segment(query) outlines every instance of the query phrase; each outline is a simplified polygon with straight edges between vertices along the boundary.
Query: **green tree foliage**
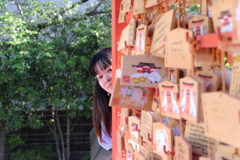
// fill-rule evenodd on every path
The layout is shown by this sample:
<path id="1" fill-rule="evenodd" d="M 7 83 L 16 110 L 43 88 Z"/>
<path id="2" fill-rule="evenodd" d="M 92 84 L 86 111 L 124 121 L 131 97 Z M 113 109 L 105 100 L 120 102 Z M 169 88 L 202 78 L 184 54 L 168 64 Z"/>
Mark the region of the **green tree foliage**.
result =
<path id="1" fill-rule="evenodd" d="M 106 0 L 96 1 L 96 4 L 89 4 L 85 11 L 80 11 L 81 6 L 89 0 L 82 0 L 75 4 L 67 2 L 60 6 L 53 3 L 35 0 L 25 0 L 21 2 L 13 1 L 18 10 L 13 12 L 6 9 L 7 4 L 5 0 L 0 0 L 0 73 L 0 123 L 6 126 L 4 131 L 10 131 L 17 130 L 27 125 L 35 129 L 44 125 L 43 117 L 34 113 L 40 108 L 44 108 L 55 112 L 59 110 L 66 110 L 70 119 L 80 115 L 91 117 L 91 98 L 93 87 L 93 79 L 90 78 L 87 70 L 90 59 L 97 50 L 104 47 L 111 46 L 111 0 Z M 28 114 L 28 120 L 23 118 L 23 114 Z M 53 123 L 48 123 L 51 125 L 57 122 Z"/>

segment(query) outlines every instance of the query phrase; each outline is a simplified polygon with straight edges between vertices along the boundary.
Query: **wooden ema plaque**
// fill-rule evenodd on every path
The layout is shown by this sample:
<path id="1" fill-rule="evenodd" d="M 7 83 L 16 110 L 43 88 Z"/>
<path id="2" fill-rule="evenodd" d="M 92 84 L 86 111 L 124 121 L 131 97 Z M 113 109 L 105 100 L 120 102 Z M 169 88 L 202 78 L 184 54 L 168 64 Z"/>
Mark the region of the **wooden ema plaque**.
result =
<path id="1" fill-rule="evenodd" d="M 123 152 L 122 152 L 124 148 L 123 146 L 124 146 L 123 140 L 123 136 L 121 131 L 117 131 L 117 150 L 119 154 L 120 156 L 121 154 L 121 158 L 123 156 Z"/>
<path id="2" fill-rule="evenodd" d="M 122 11 L 125 13 L 129 11 L 131 11 L 131 0 L 122 0 L 121 4 L 122 6 Z"/>
<path id="3" fill-rule="evenodd" d="M 152 130 L 153 116 L 151 112 L 143 111 L 141 113 L 141 123 L 140 134 L 143 138 L 145 140 L 151 143 L 152 141 Z"/>
<path id="4" fill-rule="evenodd" d="M 216 32 L 218 27 L 220 27 L 220 32 L 223 33 L 232 32 L 233 30 L 233 20 L 234 22 L 233 16 L 234 12 L 233 7 L 233 2 L 234 0 L 229 1 L 227 0 L 219 0 L 211 6 L 211 9 L 213 20 L 215 32 Z"/>
<path id="5" fill-rule="evenodd" d="M 137 22 L 135 18 L 132 18 L 130 21 L 129 25 L 126 26 L 122 31 L 119 43 L 118 44 L 118 48 L 117 50 L 119 51 L 127 47 L 126 46 L 126 45 L 130 46 L 134 46 L 134 41 L 136 36 L 135 32 L 136 34 L 136 24 Z"/>
<path id="6" fill-rule="evenodd" d="M 218 91 L 216 90 L 218 89 L 220 82 L 220 77 L 211 71 L 199 71 L 195 73 L 197 74 L 196 75 L 203 79 L 205 82 L 206 80 L 206 92 Z"/>
<path id="7" fill-rule="evenodd" d="M 189 143 L 192 147 L 192 153 L 194 153 L 198 155 L 204 156 L 208 156 L 208 137 L 206 137 L 205 132 L 204 124 L 202 123 L 197 124 L 187 121 L 186 126 L 184 137 L 188 140 Z M 214 158 L 214 154 L 215 154 L 217 149 L 218 143 L 216 140 L 212 139 L 210 141 L 211 152 L 212 154 L 212 158 Z"/>
<path id="8" fill-rule="evenodd" d="M 199 90 L 200 92 L 200 87 L 198 81 L 191 77 L 185 77 L 181 79 L 180 80 L 180 96 L 179 101 L 181 117 L 182 117 L 185 119 L 195 123 L 198 123 L 199 119 L 199 112 L 200 100 L 199 102 L 200 97 Z"/>
<path id="9" fill-rule="evenodd" d="M 128 120 L 129 124 L 128 122 L 129 127 L 130 139 L 136 143 L 138 143 L 139 140 L 140 142 L 140 137 L 139 133 L 140 127 L 140 119 L 135 116 L 131 116 L 127 118 L 129 119 Z"/>
<path id="10" fill-rule="evenodd" d="M 136 152 L 138 151 L 134 152 L 134 160 L 147 160 L 141 152 Z"/>
<path id="11" fill-rule="evenodd" d="M 110 99 L 109 106 L 119 107 L 133 109 L 140 110 L 144 110 L 148 111 L 151 110 L 153 101 L 153 98 L 155 93 L 155 89 L 153 88 L 141 87 L 137 86 L 130 86 L 120 85 L 120 78 L 116 78 L 116 83 L 115 81 L 113 93 Z"/>
<path id="12" fill-rule="evenodd" d="M 127 148 L 126 155 L 126 159 L 129 160 L 134 160 L 134 149 L 131 143 L 128 143 Z"/>
<path id="13" fill-rule="evenodd" d="M 153 36 L 152 43 L 150 51 L 151 55 L 152 54 L 164 46 L 165 40 L 165 35 L 173 29 L 173 22 L 175 18 L 175 14 L 176 14 L 174 9 L 172 10 L 171 10 L 161 16 L 160 21 L 159 19 L 155 26 L 155 30 Z"/>
<path id="14" fill-rule="evenodd" d="M 121 108 L 121 114 L 120 123 L 121 127 L 122 127 L 126 130 L 128 130 L 128 116 L 130 116 L 130 109 L 125 108 Z"/>
<path id="15" fill-rule="evenodd" d="M 163 160 L 168 160 L 168 155 L 164 153 L 164 147 L 166 152 L 170 151 L 171 153 L 172 151 L 173 144 L 172 136 L 172 132 L 170 128 L 163 123 L 159 122 L 155 123 L 153 123 L 153 152 L 161 156 Z"/>
<path id="16" fill-rule="evenodd" d="M 145 12 L 144 1 L 145 0 L 134 0 L 133 12 L 133 16 L 134 15 L 140 14 Z"/>
<path id="17" fill-rule="evenodd" d="M 231 145 L 238 147 L 240 147 L 240 124 L 239 126 L 240 120 L 240 100 L 224 92 L 213 92 L 209 93 L 204 93 L 202 94 L 204 110 L 204 120 L 206 132 L 205 131 L 206 136 L 217 139 L 218 140 Z"/>
<path id="18" fill-rule="evenodd" d="M 175 139 L 175 152 L 176 152 L 175 154 L 176 160 L 192 160 L 192 150 L 191 146 L 188 142 L 187 140 L 182 137 L 176 136 Z"/>
<path id="19" fill-rule="evenodd" d="M 126 14 L 122 9 L 120 4 L 119 14 L 118 19 L 118 23 L 122 23 L 125 22 L 126 16 Z"/>
<path id="20" fill-rule="evenodd" d="M 149 8 L 154 6 L 158 4 L 159 2 L 159 0 L 147 0 L 146 3 L 145 8 Z"/>
<path id="21" fill-rule="evenodd" d="M 136 39 L 135 50 L 135 54 L 138 55 L 145 54 L 146 48 L 147 32 L 148 26 L 143 24 L 141 24 L 137 27 L 136 32 Z"/>
<path id="22" fill-rule="evenodd" d="M 233 3 L 233 26 L 232 39 L 233 37 L 232 42 L 235 44 L 239 44 L 240 42 L 240 0 L 234 0 L 230 1 Z"/>
<path id="23" fill-rule="evenodd" d="M 230 89 L 229 93 L 234 96 L 238 98 L 240 98 L 240 61 L 238 62 L 234 62 L 233 67 L 232 76 L 231 78 Z"/>
<path id="24" fill-rule="evenodd" d="M 188 32 L 190 37 L 192 37 L 193 32 L 190 30 L 180 28 L 176 28 L 167 34 L 166 38 L 165 53 L 165 67 L 178 68 L 191 69 L 193 66 L 193 57 L 191 52 L 190 54 L 190 46 L 186 39 L 187 32 Z"/>
<path id="25" fill-rule="evenodd" d="M 189 6 L 193 5 L 200 4 L 201 0 L 187 0 Z"/>
<path id="26" fill-rule="evenodd" d="M 208 34 L 212 32 L 211 27 L 211 19 L 209 17 L 202 15 L 197 15 L 195 16 L 188 21 L 188 28 L 193 31 L 193 36 L 203 35 Z"/>
<path id="27" fill-rule="evenodd" d="M 159 83 L 160 100 L 161 103 L 162 115 L 178 119 L 180 119 L 180 110 L 178 104 L 178 85 L 172 82 L 167 80 L 168 81 L 166 81 Z"/>
<path id="28" fill-rule="evenodd" d="M 151 55 L 147 57 L 144 55 L 134 55 L 130 56 L 123 56 L 122 59 L 122 63 L 121 68 L 122 66 L 121 72 L 122 70 L 121 79 L 121 85 L 133 86 L 148 87 L 157 88 L 159 83 L 167 79 L 166 74 L 166 70 L 164 66 L 164 59 L 157 57 L 151 56 Z"/>

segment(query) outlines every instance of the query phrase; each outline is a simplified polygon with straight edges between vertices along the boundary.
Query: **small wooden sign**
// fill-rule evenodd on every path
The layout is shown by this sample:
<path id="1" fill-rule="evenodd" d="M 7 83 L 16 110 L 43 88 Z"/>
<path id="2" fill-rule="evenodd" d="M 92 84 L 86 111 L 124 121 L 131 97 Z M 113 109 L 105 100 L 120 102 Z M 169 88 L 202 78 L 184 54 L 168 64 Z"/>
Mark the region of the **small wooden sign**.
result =
<path id="1" fill-rule="evenodd" d="M 124 148 L 123 145 L 124 144 L 123 139 L 124 139 L 121 131 L 117 131 L 117 150 L 120 156 L 122 157 L 122 153 L 124 152 L 122 152 Z"/>
<path id="2" fill-rule="evenodd" d="M 192 150 L 191 146 L 188 142 L 187 140 L 182 137 L 176 136 L 175 139 L 175 154 L 176 160 L 192 160 Z"/>
<path id="3" fill-rule="evenodd" d="M 173 142 L 172 136 L 172 132 L 170 128 L 164 124 L 160 122 L 156 122 L 158 123 L 153 123 L 153 152 L 161 156 L 163 159 L 164 160 L 168 158 L 168 154 L 167 156 L 164 152 L 164 148 L 165 146 L 165 151 L 169 151 L 172 152 Z"/>
<path id="4" fill-rule="evenodd" d="M 199 83 L 198 81 L 191 77 L 185 77 L 181 79 L 180 80 L 180 96 L 179 100 L 180 106 L 180 110 L 181 116 L 185 119 L 195 123 L 198 123 L 199 121 L 199 114 L 200 100 L 199 102 L 200 97 L 199 90 L 200 90 Z"/>
<path id="5" fill-rule="evenodd" d="M 120 85 L 120 78 L 116 78 L 116 83 L 115 81 L 113 93 L 110 99 L 109 105 L 111 106 L 118 107 L 133 109 L 140 110 L 145 110 L 147 111 L 151 110 L 153 101 L 153 97 L 155 93 L 155 89 L 153 88 L 142 87 L 130 86 Z"/>
<path id="6" fill-rule="evenodd" d="M 126 22 L 125 21 L 126 17 L 126 13 L 121 9 L 121 4 L 120 6 L 118 19 L 118 23 Z"/>
<path id="7" fill-rule="evenodd" d="M 238 0 L 233 0 L 231 1 L 233 5 L 232 11 L 233 9 L 233 26 L 232 39 L 233 37 L 232 42 L 235 44 L 239 44 L 240 42 L 240 1 Z"/>
<path id="8" fill-rule="evenodd" d="M 215 32 L 216 32 L 218 27 L 220 27 L 220 32 L 223 33 L 232 32 L 233 30 L 233 23 L 234 19 L 233 18 L 234 10 L 232 9 L 233 7 L 233 1 L 223 0 L 219 0 L 211 6 L 211 9 L 213 20 Z"/>
<path id="9" fill-rule="evenodd" d="M 139 135 L 140 127 L 140 119 L 135 116 L 131 116 L 128 118 L 129 124 L 128 122 L 129 128 L 129 132 L 131 137 L 129 138 L 132 140 L 136 143 L 138 143 L 138 142 L 140 139 L 140 133 Z"/>
<path id="10" fill-rule="evenodd" d="M 129 11 L 131 11 L 131 0 L 122 0 L 121 4 L 122 6 L 122 11 L 125 13 Z"/>
<path id="11" fill-rule="evenodd" d="M 133 12 L 133 16 L 134 15 L 140 14 L 145 12 L 144 1 L 145 0 L 134 0 Z"/>
<path id="12" fill-rule="evenodd" d="M 141 123 L 140 134 L 144 139 L 145 140 L 151 143 L 152 141 L 152 128 L 153 118 L 153 114 L 150 112 L 146 111 L 142 111 L 141 114 Z"/>
<path id="13" fill-rule="evenodd" d="M 189 0 L 187 1 L 189 6 L 193 5 L 200 4 L 201 0 Z"/>
<path id="14" fill-rule="evenodd" d="M 212 29 L 211 26 L 211 19 L 207 16 L 201 15 L 197 15 L 195 16 L 188 21 L 188 28 L 193 31 L 193 35 L 195 36 L 208 34 L 212 32 L 211 29 Z"/>
<path id="15" fill-rule="evenodd" d="M 172 82 L 167 80 L 168 81 L 166 81 L 159 83 L 160 100 L 161 104 L 162 114 L 163 115 L 174 118 L 179 119 L 180 119 L 180 110 L 178 104 L 178 96 L 179 98 L 178 91 L 178 85 Z"/>
<path id="16" fill-rule="evenodd" d="M 165 55 L 165 67 L 178 68 L 191 69 L 193 66 L 193 56 L 191 52 L 190 51 L 190 46 L 188 42 L 186 40 L 186 36 L 188 32 L 189 34 L 189 36 L 192 37 L 192 31 L 190 30 L 180 28 L 176 28 L 167 34 L 166 38 Z"/>
<path id="17" fill-rule="evenodd" d="M 155 30 L 153 36 L 152 44 L 151 46 L 150 53 L 152 54 L 164 46 L 165 42 L 165 35 L 173 29 L 173 22 L 175 18 L 175 15 L 176 13 L 174 9 L 171 10 L 161 16 L 160 21 L 159 19 L 155 26 Z"/>
<path id="18" fill-rule="evenodd" d="M 240 62 L 234 62 L 233 67 L 231 81 L 230 85 L 230 89 L 229 93 L 234 96 L 238 98 L 240 98 Z"/>
<path id="19" fill-rule="evenodd" d="M 120 125 L 126 130 L 128 130 L 128 116 L 130 116 L 130 109 L 126 108 L 121 108 L 121 112 Z"/>
<path id="20" fill-rule="evenodd" d="M 129 160 L 134 160 L 134 149 L 131 143 L 128 143 L 127 148 L 126 155 L 126 159 Z"/>
<path id="21" fill-rule="evenodd" d="M 164 66 L 164 59 L 157 57 L 151 56 L 151 55 L 147 57 L 144 55 L 134 55 L 132 56 L 123 56 L 122 59 L 122 63 L 121 68 L 122 66 L 121 72 L 122 70 L 121 79 L 121 85 L 135 86 L 146 87 L 150 87 L 157 88 L 159 83 L 167 79 L 166 74 L 166 70 Z"/>
<path id="22" fill-rule="evenodd" d="M 204 121 L 206 128 L 206 130 L 205 134 L 210 137 L 231 145 L 238 147 L 240 147 L 240 124 L 239 126 L 240 120 L 240 100 L 224 92 L 212 92 L 210 93 L 204 93 L 202 94 L 204 110 Z M 224 130 L 223 128 L 224 125 Z M 231 133 L 230 135 L 228 134 Z"/>
<path id="23" fill-rule="evenodd" d="M 147 0 L 146 3 L 145 8 L 149 8 L 154 6 L 158 4 L 159 2 L 159 0 Z"/>
<path id="24" fill-rule="evenodd" d="M 197 124 L 187 121 L 186 126 L 184 137 L 186 138 L 191 145 L 192 147 L 192 152 L 198 155 L 204 156 L 208 156 L 208 137 L 206 137 L 205 132 L 204 124 L 202 123 Z M 215 139 L 211 139 L 210 142 L 211 151 L 212 155 L 212 158 L 214 158 L 214 155 L 216 152 L 217 147 L 218 143 Z"/>
<path id="25" fill-rule="evenodd" d="M 146 48 L 147 43 L 146 45 L 147 35 L 148 37 L 147 32 L 148 26 L 143 24 L 142 24 L 138 26 L 136 32 L 136 39 L 135 50 L 135 54 L 138 55 L 145 54 Z"/>

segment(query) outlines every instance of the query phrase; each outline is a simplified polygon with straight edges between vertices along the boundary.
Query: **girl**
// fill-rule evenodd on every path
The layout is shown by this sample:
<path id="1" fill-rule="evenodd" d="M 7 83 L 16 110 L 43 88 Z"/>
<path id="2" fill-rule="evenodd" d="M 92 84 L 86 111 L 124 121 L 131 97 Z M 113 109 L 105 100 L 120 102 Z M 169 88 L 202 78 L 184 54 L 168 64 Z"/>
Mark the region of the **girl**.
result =
<path id="1" fill-rule="evenodd" d="M 95 54 L 91 60 L 90 62 L 89 69 L 90 75 L 96 78 L 96 82 L 93 97 L 93 105 L 92 103 L 93 111 L 93 125 L 95 132 L 98 137 L 99 144 L 105 149 L 109 151 L 112 147 L 111 129 L 112 121 L 112 111 L 108 104 L 109 104 L 110 96 L 111 95 L 113 90 L 112 81 L 112 55 L 111 48 L 105 48 Z"/>

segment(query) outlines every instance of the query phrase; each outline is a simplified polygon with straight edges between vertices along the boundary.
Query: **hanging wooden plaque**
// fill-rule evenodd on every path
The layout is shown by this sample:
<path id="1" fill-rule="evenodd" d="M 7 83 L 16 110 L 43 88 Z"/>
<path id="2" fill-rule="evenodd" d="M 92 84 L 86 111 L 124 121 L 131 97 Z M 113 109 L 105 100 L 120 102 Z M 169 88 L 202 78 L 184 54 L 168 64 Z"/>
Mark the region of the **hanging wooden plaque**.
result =
<path id="1" fill-rule="evenodd" d="M 144 55 L 135 55 L 133 56 L 123 56 L 122 59 L 122 63 L 121 68 L 122 66 L 121 72 L 122 70 L 121 79 L 121 85 L 136 86 L 157 88 L 159 83 L 167 79 L 166 74 L 166 70 L 164 66 L 164 59 L 157 57 L 151 56 L 151 55 L 147 57 Z"/>
<path id="2" fill-rule="evenodd" d="M 120 23 L 125 22 L 126 18 L 126 12 L 125 14 L 121 8 L 121 4 L 120 6 L 118 19 L 118 23 Z"/>
<path id="3" fill-rule="evenodd" d="M 145 12 L 144 1 L 145 0 L 134 0 L 133 11 L 133 15 L 135 15 L 140 14 Z"/>
<path id="4" fill-rule="evenodd" d="M 122 153 L 124 152 L 122 152 L 124 148 L 123 145 L 123 136 L 121 131 L 117 131 L 117 150 L 120 156 L 122 157 Z"/>
<path id="5" fill-rule="evenodd" d="M 130 116 L 130 109 L 126 108 L 121 108 L 121 112 L 120 125 L 126 130 L 128 130 L 128 116 Z"/>
<path id="6" fill-rule="evenodd" d="M 180 105 L 180 110 L 181 116 L 185 119 L 195 123 L 198 123 L 199 117 L 199 109 L 200 103 L 199 98 L 200 100 L 199 87 L 199 83 L 194 78 L 190 77 L 185 77 L 181 79 L 180 80 L 180 97 L 179 101 Z"/>
<path id="7" fill-rule="evenodd" d="M 233 4 L 232 1 L 224 0 L 219 0 L 211 6 L 211 8 L 213 20 L 215 32 L 216 32 L 218 27 L 220 27 L 220 31 L 221 33 L 232 32 L 233 30 L 232 26 L 233 22 L 233 12 L 234 12 L 232 8 L 233 8 Z"/>
<path id="8" fill-rule="evenodd" d="M 131 143 L 128 143 L 127 148 L 126 155 L 126 159 L 129 160 L 134 160 L 134 149 Z"/>
<path id="9" fill-rule="evenodd" d="M 229 93 L 234 96 L 238 98 L 240 98 L 240 61 L 238 62 L 234 62 L 233 67 L 231 81 L 230 85 L 230 89 Z"/>
<path id="10" fill-rule="evenodd" d="M 189 0 L 187 1 L 189 6 L 193 5 L 200 4 L 201 0 Z"/>
<path id="11" fill-rule="evenodd" d="M 138 26 L 136 30 L 136 38 L 135 49 L 135 53 L 136 55 L 145 54 L 146 48 L 147 32 L 148 26 L 143 24 L 142 24 Z"/>
<path id="12" fill-rule="evenodd" d="M 190 69 L 193 67 L 193 57 L 191 52 L 190 54 L 190 46 L 186 39 L 187 32 L 188 32 L 190 37 L 192 37 L 192 31 L 190 30 L 180 28 L 176 28 L 167 34 L 166 38 L 165 53 L 165 67 L 177 68 Z"/>
<path id="13" fill-rule="evenodd" d="M 189 29 L 193 31 L 193 35 L 195 36 L 208 34 L 212 32 L 211 29 L 211 19 L 209 17 L 202 15 L 197 15 L 195 16 L 188 21 L 188 25 Z"/>
<path id="14" fill-rule="evenodd" d="M 178 85 L 172 82 L 167 80 L 168 81 L 166 81 L 159 83 L 160 103 L 161 102 L 162 115 L 163 115 L 174 118 L 179 119 L 180 119 L 180 110 L 178 104 L 178 96 L 179 98 L 178 91 Z"/>
<path id="15" fill-rule="evenodd" d="M 151 112 L 146 111 L 142 111 L 141 114 L 141 123 L 140 134 L 144 139 L 145 140 L 151 143 L 152 141 L 152 130 L 153 116 Z"/>
<path id="16" fill-rule="evenodd" d="M 187 140 L 182 137 L 176 136 L 175 139 L 175 154 L 176 160 L 192 160 L 192 150 L 191 146 L 188 142 Z"/>
<path id="17" fill-rule="evenodd" d="M 155 26 L 155 30 L 153 36 L 152 44 L 151 46 L 150 53 L 152 54 L 164 46 L 165 40 L 165 35 L 173 29 L 173 22 L 175 18 L 176 11 L 173 9 L 167 12 L 168 13 L 163 14 L 156 24 Z"/>
<path id="18" fill-rule="evenodd" d="M 240 42 L 240 0 L 234 0 L 230 1 L 233 3 L 233 26 L 232 39 L 233 37 L 232 42 L 235 44 L 239 44 Z"/>
<path id="19" fill-rule="evenodd" d="M 159 0 L 147 0 L 146 3 L 145 8 L 149 8 L 158 4 L 159 2 Z"/>
<path id="20" fill-rule="evenodd" d="M 239 126 L 240 118 L 240 100 L 224 92 L 212 92 L 210 93 L 204 93 L 202 94 L 204 110 L 204 114 L 205 132 L 206 136 L 217 139 L 218 140 L 231 145 L 238 147 L 240 147 L 240 124 Z M 228 134 L 231 133 L 231 135 Z M 224 130 L 223 128 L 224 125 Z"/>
<path id="21" fill-rule="evenodd" d="M 130 139 L 136 143 L 138 143 L 138 142 L 140 139 L 139 131 L 140 129 L 140 119 L 135 116 L 130 116 L 128 119 L 129 128 L 129 132 L 131 136 Z"/>
<path id="22" fill-rule="evenodd" d="M 167 160 L 168 158 L 168 157 L 164 152 L 164 145 L 167 152 L 168 151 L 172 152 L 173 142 L 172 137 L 172 133 L 171 129 L 164 124 L 160 122 L 156 122 L 158 123 L 153 123 L 153 152 L 159 155 L 164 159 L 162 160 Z"/>
<path id="23" fill-rule="evenodd" d="M 131 0 L 122 0 L 121 4 L 122 6 L 122 11 L 125 13 L 129 11 L 131 11 Z"/>
<path id="24" fill-rule="evenodd" d="M 191 145 L 192 147 L 192 153 L 194 153 L 198 155 L 204 156 L 208 156 L 208 137 L 206 137 L 205 132 L 204 124 L 202 123 L 197 124 L 187 121 L 186 126 L 184 137 L 186 138 Z M 212 158 L 214 158 L 214 154 L 216 153 L 217 147 L 219 143 L 215 139 L 211 139 L 210 142 L 211 151 L 212 155 Z"/>
<path id="25" fill-rule="evenodd" d="M 153 101 L 153 97 L 155 93 L 155 89 L 153 88 L 142 87 L 130 86 L 120 85 L 120 78 L 116 78 L 116 83 L 115 81 L 113 93 L 110 99 L 109 105 L 111 106 L 118 107 L 133 109 L 140 110 L 145 110 L 147 111 L 151 110 Z"/>
<path id="26" fill-rule="evenodd" d="M 134 152 L 134 157 L 135 159 L 133 160 L 147 160 L 141 152 L 136 152 L 138 151 Z"/>

